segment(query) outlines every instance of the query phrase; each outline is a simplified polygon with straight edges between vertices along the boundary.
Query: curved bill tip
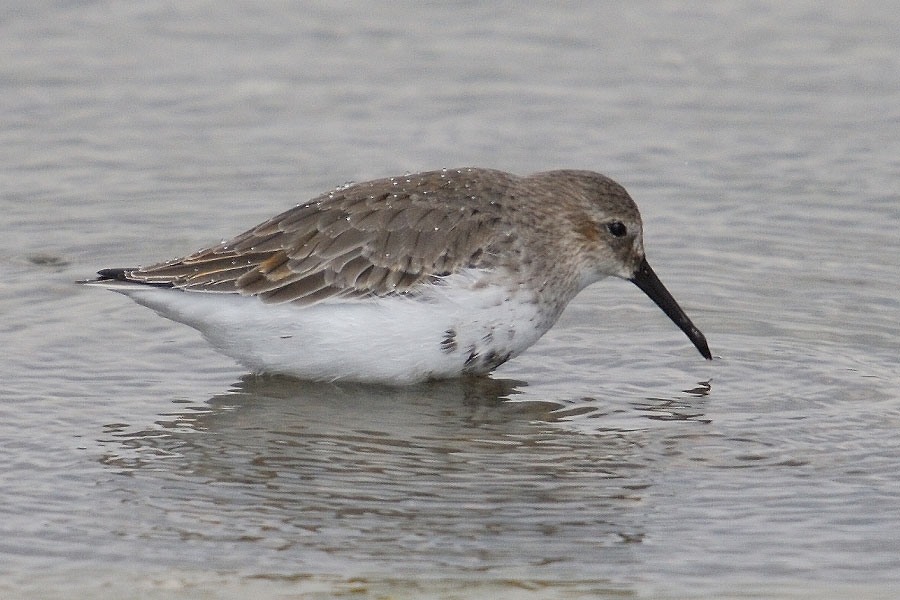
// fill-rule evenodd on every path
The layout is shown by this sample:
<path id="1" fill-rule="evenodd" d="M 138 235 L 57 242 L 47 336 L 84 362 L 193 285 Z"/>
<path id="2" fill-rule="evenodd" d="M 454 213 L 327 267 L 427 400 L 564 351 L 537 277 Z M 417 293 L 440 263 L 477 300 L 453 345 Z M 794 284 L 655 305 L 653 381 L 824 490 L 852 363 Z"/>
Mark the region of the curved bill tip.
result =
<path id="1" fill-rule="evenodd" d="M 630 280 L 648 296 L 686 335 L 704 358 L 711 360 L 712 356 L 705 337 L 681 308 L 656 275 L 645 258 Z"/>

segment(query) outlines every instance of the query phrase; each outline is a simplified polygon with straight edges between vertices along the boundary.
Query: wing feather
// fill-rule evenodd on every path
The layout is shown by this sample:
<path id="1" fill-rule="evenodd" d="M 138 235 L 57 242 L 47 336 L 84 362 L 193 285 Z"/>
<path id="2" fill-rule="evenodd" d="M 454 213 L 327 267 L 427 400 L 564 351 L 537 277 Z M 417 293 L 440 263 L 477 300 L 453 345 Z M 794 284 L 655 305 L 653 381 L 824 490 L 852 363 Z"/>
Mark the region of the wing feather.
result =
<path id="1" fill-rule="evenodd" d="M 181 259 L 131 271 L 127 277 L 134 281 L 166 285 L 194 291 L 225 292 L 255 295 L 269 303 L 292 302 L 304 305 L 335 297 L 415 293 L 418 286 L 467 267 L 482 266 L 495 244 L 511 242 L 510 229 L 504 226 L 503 196 L 519 179 L 500 172 L 473 169 L 447 172 L 439 171 L 355 185 L 325 195 L 291 209 L 226 242 Z M 491 200 L 479 197 L 476 190 L 490 187 Z"/>

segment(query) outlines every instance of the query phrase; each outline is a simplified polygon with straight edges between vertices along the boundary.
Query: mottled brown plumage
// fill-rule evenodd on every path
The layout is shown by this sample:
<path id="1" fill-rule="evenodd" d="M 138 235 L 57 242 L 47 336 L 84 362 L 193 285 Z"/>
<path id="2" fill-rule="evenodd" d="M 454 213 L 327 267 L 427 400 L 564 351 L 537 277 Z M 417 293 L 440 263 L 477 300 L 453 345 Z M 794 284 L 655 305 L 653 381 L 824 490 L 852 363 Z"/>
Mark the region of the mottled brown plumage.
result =
<path id="1" fill-rule="evenodd" d="M 554 259 L 538 252 L 555 240 L 546 240 L 537 247 L 521 239 L 547 228 L 540 223 L 568 218 L 577 219 L 566 227 L 574 234 L 590 238 L 608 234 L 598 223 L 584 220 L 582 214 L 567 215 L 565 204 L 553 201 L 559 194 L 584 193 L 575 186 L 578 176 L 588 180 L 596 192 L 627 198 L 627 194 L 618 184 L 594 172 L 560 171 L 521 177 L 486 168 L 435 171 L 374 181 L 341 187 L 297 206 L 228 241 L 180 259 L 127 271 L 129 281 L 171 286 L 185 290 L 255 295 L 270 303 L 291 302 L 305 306 L 328 298 L 415 293 L 417 287 L 465 268 L 488 268 L 500 265 L 515 271 Z M 573 279 L 575 273 L 560 273 L 564 279 Z M 525 258 L 525 263 L 513 263 L 514 257 Z M 640 220 L 635 206 L 632 219 Z"/>

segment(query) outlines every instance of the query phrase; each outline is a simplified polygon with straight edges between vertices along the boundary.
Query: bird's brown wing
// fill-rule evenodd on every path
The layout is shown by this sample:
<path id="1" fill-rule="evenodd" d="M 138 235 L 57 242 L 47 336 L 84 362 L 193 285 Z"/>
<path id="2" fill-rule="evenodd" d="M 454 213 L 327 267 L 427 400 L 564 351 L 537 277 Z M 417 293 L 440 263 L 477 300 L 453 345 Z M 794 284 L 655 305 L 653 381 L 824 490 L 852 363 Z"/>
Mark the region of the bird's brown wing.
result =
<path id="1" fill-rule="evenodd" d="M 496 171 L 465 169 L 456 171 L 437 171 L 358 184 L 339 189 L 289 210 L 228 241 L 180 259 L 128 271 L 126 277 L 130 281 L 181 288 L 185 290 L 254 295 L 269 303 L 292 302 L 307 305 L 329 298 L 414 293 L 417 286 L 468 267 L 482 266 L 490 262 L 492 245 L 510 242 L 512 234 L 502 223 L 503 203 L 495 200 L 512 185 L 515 177 Z M 490 188 L 491 200 L 481 193 Z"/>

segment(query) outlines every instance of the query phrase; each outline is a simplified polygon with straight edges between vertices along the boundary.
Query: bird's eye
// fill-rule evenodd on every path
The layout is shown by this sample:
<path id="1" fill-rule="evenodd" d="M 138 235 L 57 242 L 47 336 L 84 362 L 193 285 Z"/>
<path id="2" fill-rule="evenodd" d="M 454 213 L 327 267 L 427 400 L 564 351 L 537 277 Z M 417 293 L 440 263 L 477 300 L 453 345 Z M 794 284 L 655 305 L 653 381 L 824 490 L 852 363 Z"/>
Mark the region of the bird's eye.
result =
<path id="1" fill-rule="evenodd" d="M 610 234 L 617 238 L 625 236 L 627 233 L 627 227 L 620 221 L 613 221 L 606 224 L 606 226 Z"/>

